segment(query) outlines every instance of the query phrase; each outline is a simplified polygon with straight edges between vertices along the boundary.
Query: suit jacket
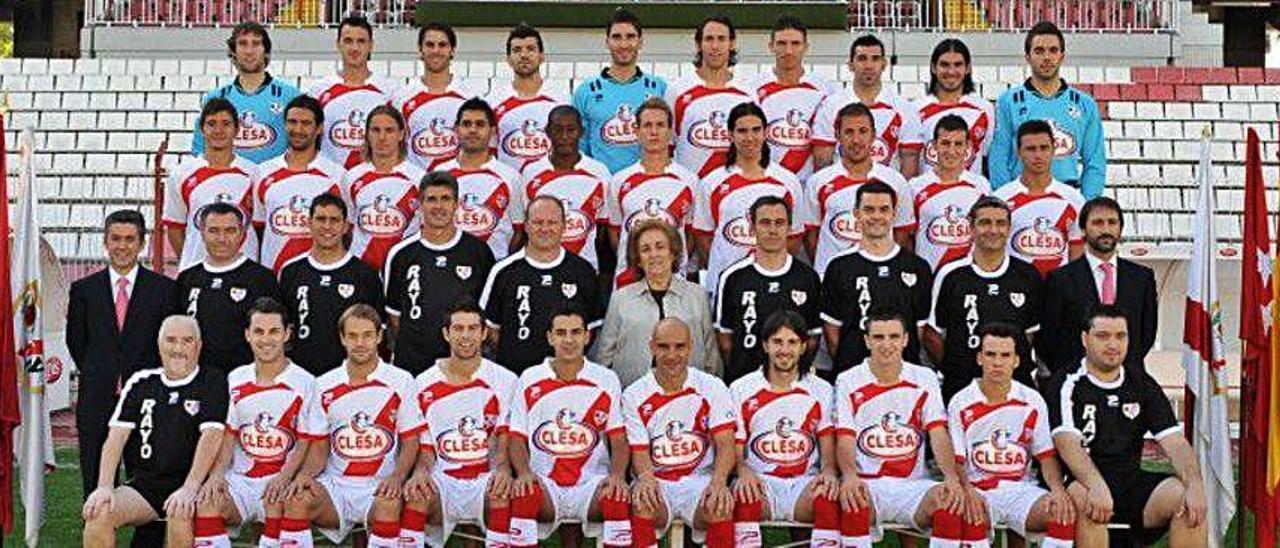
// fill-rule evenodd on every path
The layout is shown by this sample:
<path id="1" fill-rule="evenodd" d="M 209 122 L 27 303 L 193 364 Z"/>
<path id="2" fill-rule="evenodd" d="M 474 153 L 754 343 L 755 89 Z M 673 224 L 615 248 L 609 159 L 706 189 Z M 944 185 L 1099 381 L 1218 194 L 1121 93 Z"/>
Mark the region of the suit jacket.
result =
<path id="1" fill-rule="evenodd" d="M 1067 367 L 1075 367 L 1084 354 L 1080 335 L 1085 325 L 1085 315 L 1100 302 L 1099 291 L 1090 268 L 1087 257 L 1082 257 L 1057 269 L 1050 274 L 1046 286 L 1041 329 L 1036 336 L 1037 351 L 1045 363 L 1055 371 Z M 1151 268 L 1118 257 L 1117 287 L 1115 304 L 1125 310 L 1128 322 L 1129 342 L 1125 364 L 1141 366 L 1155 341 L 1158 318 L 1158 304 L 1154 274 Z"/>

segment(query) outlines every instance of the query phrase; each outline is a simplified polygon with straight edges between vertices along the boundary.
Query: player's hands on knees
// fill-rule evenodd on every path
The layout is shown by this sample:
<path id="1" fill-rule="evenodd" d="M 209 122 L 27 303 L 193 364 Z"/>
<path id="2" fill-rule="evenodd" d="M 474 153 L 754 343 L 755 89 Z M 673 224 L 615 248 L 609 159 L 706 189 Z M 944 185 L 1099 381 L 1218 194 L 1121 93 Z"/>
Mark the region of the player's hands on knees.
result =
<path id="1" fill-rule="evenodd" d="M 224 475 L 212 475 L 201 487 L 198 494 L 197 501 L 202 504 L 212 504 L 224 500 L 229 497 L 229 487 Z"/>
<path id="2" fill-rule="evenodd" d="M 375 491 L 375 497 L 385 499 L 396 499 L 400 498 L 402 490 L 402 481 L 393 475 L 387 477 L 380 481 Z"/>
<path id="3" fill-rule="evenodd" d="M 855 511 L 870 507 L 870 493 L 867 484 L 855 475 L 849 474 L 843 480 L 839 489 L 839 497 L 841 508 L 845 511 Z"/>
<path id="4" fill-rule="evenodd" d="M 834 500 L 838 498 L 840 489 L 840 483 L 835 473 L 828 471 L 822 471 L 817 476 L 813 486 L 813 495 L 816 497 L 824 497 Z"/>
<path id="5" fill-rule="evenodd" d="M 728 517 L 733 515 L 734 501 L 734 494 L 725 482 L 713 479 L 709 484 L 706 493 L 704 501 L 710 516 Z"/>
<path id="6" fill-rule="evenodd" d="M 270 479 L 264 487 L 262 497 L 264 504 L 271 505 L 283 503 L 286 499 L 291 483 L 291 479 L 286 477 L 282 474 L 277 473 Z"/>
<path id="7" fill-rule="evenodd" d="M 1100 482 L 1097 486 L 1090 487 L 1087 492 L 1085 508 L 1086 515 L 1093 521 L 1097 523 L 1105 523 L 1109 522 L 1113 515 L 1114 509 L 1114 503 L 1109 489 L 1105 484 Z"/>
<path id="8" fill-rule="evenodd" d="M 517 476 L 513 484 L 513 498 L 525 496 L 534 492 L 538 485 L 536 477 L 530 472 Z"/>
<path id="9" fill-rule="evenodd" d="M 738 478 L 734 485 L 734 494 L 737 500 L 747 503 L 752 503 L 759 502 L 764 500 L 764 485 L 755 473 L 746 467 L 740 467 L 738 471 Z"/>
<path id="10" fill-rule="evenodd" d="M 86 521 L 109 515 L 112 511 L 114 494 L 114 490 L 106 487 L 97 487 L 87 498 L 82 511 L 82 517 Z"/>
<path id="11" fill-rule="evenodd" d="M 1048 501 L 1048 514 L 1052 521 L 1059 523 L 1073 523 L 1075 520 L 1075 506 L 1072 499 L 1065 489 L 1050 490 Z"/>
<path id="12" fill-rule="evenodd" d="M 626 502 L 630 500 L 630 492 L 625 477 L 622 475 L 611 473 L 603 480 L 603 488 L 602 495 L 606 498 L 618 501 Z"/>
<path id="13" fill-rule="evenodd" d="M 651 474 L 644 474 L 637 478 L 632 488 L 632 501 L 637 507 L 641 508 L 651 516 L 656 513 L 660 505 L 661 496 L 659 483 L 655 477 Z"/>
<path id="14" fill-rule="evenodd" d="M 169 517 L 190 518 L 194 516 L 195 506 L 200 494 L 199 489 L 195 487 L 189 487 L 184 485 L 167 498 L 164 505 L 165 512 Z"/>
<path id="15" fill-rule="evenodd" d="M 487 491 L 487 496 L 500 500 L 509 500 L 511 497 L 514 480 L 510 471 L 506 466 L 499 466 L 493 473 L 490 480 Z"/>
<path id="16" fill-rule="evenodd" d="M 410 500 L 418 502 L 429 503 L 437 498 L 438 494 L 434 485 L 427 474 L 415 472 L 410 477 L 404 485 L 403 491 L 405 500 Z"/>
<path id="17" fill-rule="evenodd" d="M 285 501 L 295 501 L 302 500 L 311 496 L 319 486 L 316 482 L 314 478 L 305 474 L 301 474 L 290 483 L 284 495 Z"/>
<path id="18" fill-rule="evenodd" d="M 974 524 L 981 524 L 987 522 L 988 512 L 985 498 L 971 485 L 966 485 L 963 487 L 964 499 L 964 515 L 967 522 Z"/>
<path id="19" fill-rule="evenodd" d="M 947 478 L 941 483 L 940 498 L 940 503 L 943 508 L 950 512 L 961 515 L 964 515 L 966 504 L 966 494 L 963 486 L 958 478 Z"/>
<path id="20" fill-rule="evenodd" d="M 1185 487 L 1182 506 L 1178 511 L 1184 515 L 1187 526 L 1191 528 L 1197 528 L 1202 523 L 1207 511 L 1206 500 L 1203 485 L 1200 481 L 1194 481 Z"/>

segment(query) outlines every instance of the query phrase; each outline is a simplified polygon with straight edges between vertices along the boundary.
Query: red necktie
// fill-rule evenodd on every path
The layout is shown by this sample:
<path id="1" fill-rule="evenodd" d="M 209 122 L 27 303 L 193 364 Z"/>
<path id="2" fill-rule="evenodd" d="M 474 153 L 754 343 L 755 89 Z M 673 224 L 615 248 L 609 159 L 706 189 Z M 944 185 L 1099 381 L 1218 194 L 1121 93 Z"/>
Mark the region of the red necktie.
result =
<path id="1" fill-rule="evenodd" d="M 1103 275 L 1101 291 L 1101 300 L 1103 304 L 1109 305 L 1114 304 L 1116 291 L 1116 281 L 1115 266 L 1110 263 L 1103 263 L 1099 266 L 1103 270 Z"/>
<path id="2" fill-rule="evenodd" d="M 126 316 L 129 298 L 128 290 L 129 280 L 122 277 L 117 280 L 117 289 L 115 297 L 115 312 L 118 329 L 122 331 Z"/>

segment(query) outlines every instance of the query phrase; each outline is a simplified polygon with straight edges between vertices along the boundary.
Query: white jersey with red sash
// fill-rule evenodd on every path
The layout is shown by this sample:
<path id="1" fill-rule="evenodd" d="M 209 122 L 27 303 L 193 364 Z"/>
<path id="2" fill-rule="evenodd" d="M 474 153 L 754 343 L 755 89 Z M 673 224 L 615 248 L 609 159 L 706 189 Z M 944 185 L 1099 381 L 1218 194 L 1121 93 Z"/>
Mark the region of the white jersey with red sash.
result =
<path id="1" fill-rule="evenodd" d="M 781 166 L 795 173 L 800 181 L 807 181 L 813 172 L 812 151 L 812 125 L 821 101 L 830 93 L 832 85 L 824 79 L 809 72 L 804 73 L 798 83 L 790 85 L 779 83 L 771 70 L 765 70 L 758 75 L 752 86 L 755 101 L 765 113 L 767 120 L 765 134 L 772 155 Z"/>
<path id="2" fill-rule="evenodd" d="M 415 400 L 416 383 L 410 374 L 390 364 L 380 361 L 365 383 L 356 385 L 351 382 L 346 362 L 317 379 L 317 390 L 330 444 L 325 474 L 347 479 L 376 481 L 386 477 L 394 470 L 397 453 L 402 439 L 413 441 L 422 422 Z"/>
<path id="3" fill-rule="evenodd" d="M 867 105 L 873 115 L 877 137 L 872 148 L 872 157 L 876 161 L 900 171 L 899 150 L 920 150 L 923 146 L 920 136 L 919 123 L 916 110 L 910 102 L 890 92 L 887 87 L 883 87 L 873 104 Z M 835 90 L 825 98 L 814 121 L 813 143 L 837 146 L 836 124 L 838 113 L 844 106 L 861 101 L 851 89 Z"/>
<path id="4" fill-rule="evenodd" d="M 904 361 L 897 383 L 880 385 L 866 361 L 859 365 L 840 374 L 837 380 L 835 399 L 837 435 L 854 436 L 857 446 L 856 461 L 859 476 L 865 478 L 891 477 L 920 479 L 928 477 L 924 462 L 928 430 L 947 424 L 936 372 Z"/>
<path id="5" fill-rule="evenodd" d="M 555 106 L 568 103 L 565 98 L 544 90 L 532 96 L 522 97 L 508 85 L 486 97 L 486 101 L 494 110 L 497 120 L 495 134 L 497 158 L 512 168 L 518 171 L 526 165 L 542 158 L 549 153 L 551 144 L 545 130 L 549 113 Z"/>
<path id="6" fill-rule="evenodd" d="M 599 269 L 595 244 L 598 226 L 609 221 L 605 202 L 611 174 L 604 164 L 583 155 L 572 170 L 556 171 L 548 156 L 525 167 L 521 174 L 525 182 L 523 196 L 524 204 L 528 204 L 541 194 L 557 197 L 565 206 L 566 220 L 562 243 L 565 249 L 587 260 L 595 270 Z M 523 229 L 525 214 L 521 210 L 515 220 L 517 230 Z"/>
<path id="7" fill-rule="evenodd" d="M 792 206 L 791 238 L 803 236 L 803 194 L 800 183 L 790 171 L 772 163 L 766 169 L 764 177 L 755 180 L 745 177 L 737 167 L 717 169 L 702 180 L 700 191 L 701 199 L 695 200 L 694 229 L 700 233 L 713 235 L 707 266 L 707 284 L 717 284 L 721 271 L 746 256 L 756 243 L 749 217 L 750 206 L 763 195 L 780 197 Z"/>
<path id="8" fill-rule="evenodd" d="M 443 93 L 431 93 L 421 79 L 416 79 L 401 89 L 393 104 L 400 110 L 406 121 L 408 133 L 407 140 L 409 158 L 423 169 L 432 170 L 435 166 L 456 156 L 458 149 L 458 140 L 454 128 L 458 110 L 463 102 L 479 95 L 477 87 L 455 75 Z"/>
<path id="9" fill-rule="evenodd" d="M 721 380 L 700 370 L 690 368 L 683 388 L 668 395 L 658 383 L 652 371 L 627 388 L 623 396 L 628 441 L 633 450 L 642 449 L 648 451 L 656 478 L 668 481 L 677 481 L 690 475 L 708 475 L 712 469 L 715 457 L 714 436 L 721 432 L 735 430 L 734 412 L 728 390 Z"/>
<path id="10" fill-rule="evenodd" d="M 347 169 L 354 167 L 363 161 L 362 150 L 365 138 L 365 126 L 369 112 L 378 106 L 390 104 L 398 91 L 396 85 L 389 80 L 372 75 L 361 85 L 347 84 L 339 73 L 318 81 L 306 93 L 317 99 L 323 107 L 324 117 L 323 137 L 321 141 L 321 153 L 335 163 Z"/>
<path id="11" fill-rule="evenodd" d="M 289 168 L 283 156 L 277 157 L 260 164 L 253 192 L 254 200 L 253 217 L 254 225 L 262 231 L 260 262 L 278 274 L 286 263 L 308 251 L 312 244 L 309 225 L 311 199 L 325 193 L 341 196 L 343 168 L 319 154 L 304 170 L 294 170 Z"/>
<path id="12" fill-rule="evenodd" d="M 434 471 L 459 479 L 472 479 L 490 471 L 497 447 L 497 436 L 506 433 L 509 410 L 517 379 L 511 371 L 484 358 L 468 383 L 450 384 L 442 368 L 443 359 L 417 377 L 417 396 L 415 401 L 423 420 L 420 438 L 422 451 L 430 451 L 437 456 Z"/>
<path id="13" fill-rule="evenodd" d="M 353 207 L 349 215 L 353 225 L 351 252 L 380 272 L 391 247 L 398 243 L 408 234 L 416 233 L 420 226 L 418 185 L 424 174 L 422 169 L 408 161 L 404 161 L 386 173 L 378 173 L 370 162 L 363 163 L 348 171 L 343 181 L 344 199 Z"/>
<path id="14" fill-rule="evenodd" d="M 730 387 L 737 410 L 739 423 L 735 442 L 744 447 L 747 465 L 757 473 L 779 478 L 792 478 L 817 474 L 819 465 L 819 438 L 835 434 L 832 423 L 833 390 L 830 384 L 813 374 L 806 375 L 785 391 L 776 391 L 761 371 L 755 371 L 735 381 Z"/>
<path id="15" fill-rule="evenodd" d="M 1079 226 L 1078 218 L 1084 204 L 1084 198 L 1078 190 L 1054 179 L 1040 194 L 1032 194 L 1019 178 L 996 189 L 995 195 L 1005 201 L 1011 209 L 1009 249 L 1012 256 L 1032 263 L 1043 277 L 1069 261 L 1070 246 L 1083 243 L 1083 233 Z"/>
<path id="16" fill-rule="evenodd" d="M 256 383 L 256 365 L 250 364 L 238 367 L 227 376 L 230 395 L 227 423 L 227 430 L 236 435 L 238 441 L 233 452 L 232 472 L 251 478 L 260 478 L 274 475 L 280 471 L 289 453 L 299 441 L 325 439 L 328 434 L 316 393 L 316 378 L 300 367 L 290 361 L 268 386 Z"/>
<path id="17" fill-rule="evenodd" d="M 943 183 L 934 171 L 928 170 L 908 183 L 908 196 L 900 200 L 913 211 L 916 254 L 928 263 L 935 273 L 944 265 L 968 255 L 972 244 L 972 230 L 968 216 L 971 207 L 980 197 L 991 194 L 990 183 L 982 176 L 970 171 L 963 171 L 955 182 Z"/>
<path id="18" fill-rule="evenodd" d="M 622 274 L 628 267 L 626 255 L 627 243 L 631 230 L 639 223 L 647 220 L 658 219 L 675 228 L 683 242 L 688 228 L 692 227 L 699 180 L 696 176 L 680 165 L 672 162 L 660 174 L 648 174 L 641 163 L 634 164 L 613 175 L 607 203 L 608 223 L 620 230 L 617 271 Z"/>
<path id="19" fill-rule="evenodd" d="M 253 216 L 253 181 L 258 175 L 258 165 L 237 155 L 230 165 L 224 168 L 212 168 L 203 156 L 191 156 L 182 161 L 170 174 L 165 188 L 163 221 L 166 226 L 185 228 L 183 250 L 179 265 L 179 271 L 201 262 L 206 256 L 203 242 L 201 238 L 199 221 L 204 208 L 216 202 L 228 203 L 238 208 L 242 214 L 246 233 L 240 249 L 241 253 L 253 260 L 257 260 L 259 248 L 257 233 L 249 227 Z"/>
<path id="20" fill-rule="evenodd" d="M 936 96 L 928 95 L 920 99 L 916 104 L 919 134 L 918 140 L 924 144 L 921 160 L 921 172 L 927 171 L 937 164 L 937 153 L 933 146 L 935 128 L 941 119 L 950 115 L 955 115 L 964 119 L 969 129 L 968 140 L 970 145 L 965 165 L 967 169 L 975 173 L 982 173 L 983 160 L 986 156 L 992 139 L 995 120 L 993 104 L 975 93 L 962 96 L 956 103 L 941 103 Z"/>
<path id="21" fill-rule="evenodd" d="M 455 214 L 455 225 L 488 244 L 496 260 L 500 260 L 508 255 L 509 246 L 514 232 L 514 218 L 524 210 L 523 179 L 515 169 L 492 156 L 489 161 L 477 169 L 462 169 L 456 158 L 438 165 L 437 170 L 450 172 L 458 182 L 458 208 Z"/>
<path id="22" fill-rule="evenodd" d="M 886 183 L 895 191 L 897 202 L 897 212 L 893 225 L 895 229 L 909 228 L 913 224 L 912 209 L 902 202 L 908 185 L 902 175 L 893 169 L 878 163 L 872 163 L 872 167 L 865 178 L 852 176 L 841 160 L 837 157 L 836 162 L 812 175 L 805 187 L 804 223 L 807 230 L 818 230 L 818 239 L 814 262 L 815 270 L 822 275 L 827 265 L 835 255 L 858 244 L 862 237 L 861 228 L 855 220 L 853 213 L 856 205 L 856 192 L 861 185 L 874 181 Z"/>
<path id="23" fill-rule="evenodd" d="M 675 161 L 702 178 L 725 164 L 730 143 L 730 130 L 728 126 L 728 114 L 736 104 L 753 102 L 750 82 L 744 79 L 733 78 L 722 88 L 709 88 L 698 75 L 691 74 L 676 81 L 667 88 L 665 99 L 674 111 Z"/>
<path id="24" fill-rule="evenodd" d="M 948 407 L 949 429 L 957 461 L 963 465 L 970 483 L 979 489 L 987 490 L 996 488 L 1001 481 L 1033 482 L 1030 464 L 1033 459 L 1051 458 L 1056 454 L 1050 434 L 1049 419 L 1046 403 L 1038 392 L 1014 380 L 1007 400 L 997 404 L 990 404 L 976 380 L 953 397 Z"/>

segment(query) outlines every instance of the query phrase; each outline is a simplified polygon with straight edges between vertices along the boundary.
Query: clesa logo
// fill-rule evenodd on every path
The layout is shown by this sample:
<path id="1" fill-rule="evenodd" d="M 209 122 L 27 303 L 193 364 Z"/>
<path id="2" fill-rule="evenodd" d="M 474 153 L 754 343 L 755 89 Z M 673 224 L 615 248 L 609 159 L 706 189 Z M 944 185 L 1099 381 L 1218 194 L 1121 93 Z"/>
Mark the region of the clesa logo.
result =
<path id="1" fill-rule="evenodd" d="M 456 428 L 444 432 L 436 437 L 436 446 L 441 457 L 450 462 L 462 465 L 478 464 L 487 461 L 489 454 L 488 431 L 482 422 L 471 416 L 467 416 L 460 419 Z"/>
<path id="2" fill-rule="evenodd" d="M 641 210 L 633 212 L 624 223 L 628 231 L 633 230 L 636 225 L 644 221 L 655 219 L 659 220 L 671 226 L 678 226 L 677 220 L 673 214 L 662 206 L 660 198 L 648 198 Z"/>
<path id="3" fill-rule="evenodd" d="M 897 460 L 914 458 L 921 447 L 921 436 L 915 429 L 903 423 L 902 418 L 898 413 L 890 412 L 884 414 L 878 423 L 861 431 L 858 436 L 857 443 L 859 450 L 868 455 L 887 460 Z"/>
<path id="4" fill-rule="evenodd" d="M 533 435 L 533 443 L 538 449 L 558 458 L 580 458 L 589 455 L 595 448 L 600 438 L 596 431 L 577 420 L 576 413 L 566 408 L 562 408 L 554 420 L 545 422 L 536 428 Z"/>
<path id="5" fill-rule="evenodd" d="M 888 144 L 882 139 L 877 137 L 871 146 L 871 158 L 876 162 L 887 165 L 890 164 L 892 157 L 892 153 Z"/>
<path id="6" fill-rule="evenodd" d="M 796 428 L 794 423 L 790 418 L 782 417 L 777 422 L 773 428 L 761 434 L 753 439 L 750 444 L 751 451 L 763 461 L 771 464 L 783 466 L 793 466 L 805 463 L 809 460 L 814 451 L 816 444 L 811 433 Z"/>
<path id="7" fill-rule="evenodd" d="M 566 213 L 565 226 L 565 230 L 563 234 L 562 241 L 567 242 L 576 242 L 586 240 L 588 236 L 594 228 L 594 221 L 582 211 L 578 209 L 568 209 Z"/>
<path id="8" fill-rule="evenodd" d="M 477 237 L 486 238 L 491 235 L 498 222 L 499 215 L 479 200 L 478 196 L 473 193 L 465 193 L 461 201 L 460 206 L 455 213 L 455 224 L 467 232 Z"/>
<path id="9" fill-rule="evenodd" d="M 1054 138 L 1054 156 L 1059 158 L 1073 155 L 1076 151 L 1077 143 L 1074 135 L 1063 128 L 1057 120 L 1051 119 L 1044 119 L 1052 127 Z"/>
<path id="10" fill-rule="evenodd" d="M 501 146 L 505 154 L 513 158 L 528 159 L 539 159 L 549 152 L 551 144 L 549 139 L 536 120 L 527 118 L 518 129 L 509 133 L 502 138 Z"/>
<path id="11" fill-rule="evenodd" d="M 1013 235 L 1012 246 L 1018 252 L 1029 257 L 1051 257 L 1060 256 L 1065 252 L 1067 245 L 1066 240 L 1062 234 L 1054 228 L 1052 221 L 1045 217 L 1036 217 L 1031 226 L 1020 229 Z"/>
<path id="12" fill-rule="evenodd" d="M 736 246 L 747 247 L 755 246 L 755 240 L 754 231 L 745 214 L 732 219 L 723 226 L 722 235 L 725 240 Z"/>
<path id="13" fill-rule="evenodd" d="M 411 147 L 416 155 L 426 157 L 437 157 L 446 156 L 456 151 L 458 140 L 453 128 L 448 124 L 444 118 L 437 117 L 431 119 L 425 128 L 417 132 L 411 139 Z"/>
<path id="14" fill-rule="evenodd" d="M 852 211 L 845 209 L 837 212 L 833 215 L 828 223 L 828 229 L 837 239 L 852 243 L 860 242 L 862 233 L 860 224 L 853 215 Z"/>
<path id="15" fill-rule="evenodd" d="M 258 121 L 254 112 L 246 111 L 240 115 L 239 128 L 234 140 L 234 146 L 238 149 L 255 149 L 269 146 L 275 140 L 275 130 L 268 124 Z"/>
<path id="16" fill-rule="evenodd" d="M 650 443 L 650 453 L 654 463 L 660 469 L 677 469 L 695 465 L 702 460 L 708 449 L 707 439 L 698 432 L 689 431 L 684 423 L 678 420 L 674 420 L 668 423 L 663 434 L 652 439 Z"/>
<path id="17" fill-rule="evenodd" d="M 708 117 L 695 123 L 690 127 L 687 139 L 690 144 L 697 147 L 707 149 L 727 149 L 730 144 L 730 132 L 727 126 L 727 114 L 722 111 L 712 111 Z"/>
<path id="18" fill-rule="evenodd" d="M 362 147 L 365 137 L 365 115 L 360 109 L 353 109 L 345 119 L 337 121 L 330 129 L 328 135 L 329 141 L 340 147 L 348 149 L 358 149 Z"/>
<path id="19" fill-rule="evenodd" d="M 625 104 L 619 104 L 614 114 L 600 128 L 600 139 L 611 145 L 630 145 L 638 143 L 638 136 L 636 132 L 636 120 L 632 106 Z"/>
<path id="20" fill-rule="evenodd" d="M 984 472 L 999 476 L 1016 476 L 1021 474 L 1026 468 L 1028 461 L 1028 455 L 1026 450 L 1021 444 L 1015 443 L 1011 433 L 1001 428 L 991 433 L 989 438 L 981 440 L 974 444 L 971 450 L 971 457 L 975 466 Z"/>
<path id="21" fill-rule="evenodd" d="M 409 223 L 404 213 L 392 204 L 390 197 L 384 194 L 377 196 L 373 203 L 365 206 L 360 209 L 357 220 L 359 227 L 371 235 L 380 236 L 401 234 Z"/>
<path id="22" fill-rule="evenodd" d="M 394 447 L 394 438 L 389 430 L 374 423 L 366 412 L 360 411 L 351 418 L 348 424 L 344 424 L 331 435 L 331 443 L 334 451 L 342 458 L 352 461 L 376 461 L 387 455 Z"/>
<path id="23" fill-rule="evenodd" d="M 789 109 L 785 116 L 770 121 L 765 131 L 768 144 L 790 148 L 801 148 L 809 145 L 811 130 L 809 124 L 801 110 L 797 109 Z"/>
<path id="24" fill-rule="evenodd" d="M 289 431 L 276 425 L 270 413 L 266 412 L 260 412 L 252 424 L 239 429 L 239 441 L 241 449 L 253 460 L 263 462 L 283 461 L 288 453 L 294 446 L 295 438 Z"/>
<path id="25" fill-rule="evenodd" d="M 278 207 L 271 212 L 269 220 L 273 233 L 284 236 L 309 236 L 309 211 L 310 199 L 302 195 L 296 195 L 291 197 L 288 204 Z"/>
<path id="26" fill-rule="evenodd" d="M 927 225 L 926 236 L 929 242 L 938 246 L 966 246 L 970 244 L 972 239 L 972 230 L 965 210 L 954 204 L 950 204 L 945 207 L 942 215 L 936 217 Z"/>

